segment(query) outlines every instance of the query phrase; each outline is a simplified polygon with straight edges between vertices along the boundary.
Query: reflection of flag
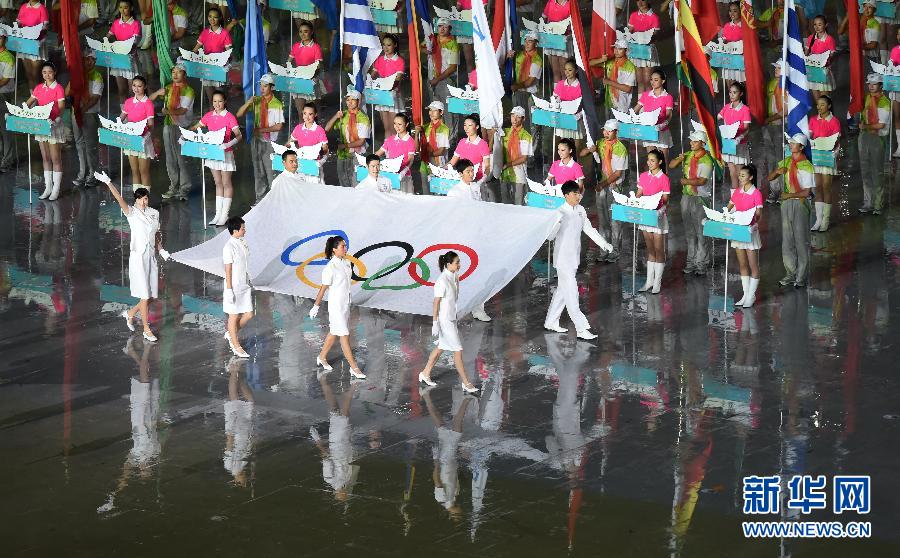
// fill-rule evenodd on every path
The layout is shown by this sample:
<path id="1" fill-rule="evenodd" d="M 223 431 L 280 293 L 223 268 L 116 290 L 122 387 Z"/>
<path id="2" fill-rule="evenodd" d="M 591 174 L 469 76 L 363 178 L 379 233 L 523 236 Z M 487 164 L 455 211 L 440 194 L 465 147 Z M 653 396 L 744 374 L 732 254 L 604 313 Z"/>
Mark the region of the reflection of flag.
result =
<path id="1" fill-rule="evenodd" d="M 692 12 L 686 0 L 679 0 L 679 17 L 684 45 L 684 52 L 681 62 L 681 69 L 685 79 L 681 82 L 686 82 L 691 91 L 691 96 L 699 118 L 707 133 L 710 152 L 715 161 L 721 161 L 721 145 L 715 113 L 712 80 L 709 62 L 706 56 Z"/>
<path id="2" fill-rule="evenodd" d="M 764 123 L 766 118 L 766 85 L 762 69 L 762 60 L 754 15 L 751 0 L 743 0 L 741 6 L 743 49 L 743 55 L 745 64 L 746 86 L 746 97 L 745 102 L 750 109 L 753 119 L 758 123 Z"/>
<path id="3" fill-rule="evenodd" d="M 161 85 L 165 87 L 171 80 L 171 71 L 174 66 L 174 62 L 171 56 L 171 33 L 169 19 L 167 0 L 153 0 L 152 7 L 152 27 L 155 40 L 159 72 Z"/>
<path id="4" fill-rule="evenodd" d="M 248 1 L 245 23 L 243 78 L 242 82 L 245 98 L 259 94 L 259 78 L 268 71 L 268 66 L 266 52 L 266 44 L 263 32 L 262 17 L 256 1 Z M 252 112 L 248 112 L 246 121 L 247 137 L 247 143 L 251 141 L 254 118 Z"/>
<path id="5" fill-rule="evenodd" d="M 333 66 L 338 60 L 340 53 L 340 46 L 339 35 L 337 31 L 340 26 L 336 0 L 311 0 L 314 5 L 321 11 L 325 18 L 327 28 L 332 31 L 333 35 L 330 53 L 329 66 Z"/>
<path id="6" fill-rule="evenodd" d="M 370 7 L 367 0 L 344 0 L 341 18 L 341 40 L 342 44 L 353 46 L 353 76 L 355 89 L 361 92 L 365 89 L 365 77 L 370 68 L 381 52 L 381 46 Z"/>
<path id="7" fill-rule="evenodd" d="M 407 29 L 409 36 L 410 62 L 410 77 L 412 89 L 412 116 L 414 125 L 419 126 L 423 124 L 423 99 L 421 57 L 418 27 L 420 19 L 426 21 L 430 19 L 430 10 L 425 0 L 406 0 L 406 11 L 408 16 Z"/>
<path id="8" fill-rule="evenodd" d="M 690 8 L 692 12 L 701 42 L 705 45 L 716 38 L 721 28 L 716 0 L 692 0 Z"/>
<path id="9" fill-rule="evenodd" d="M 574 55 L 578 69 L 578 76 L 581 87 L 582 97 L 582 111 L 588 145 L 591 145 L 602 136 L 601 129 L 593 100 L 594 94 L 591 81 L 587 73 L 587 48 L 577 0 L 569 0 Z M 595 153 L 595 159 L 599 162 L 599 156 Z"/>
<path id="10" fill-rule="evenodd" d="M 848 17 L 849 51 L 850 61 L 850 104 L 848 110 L 848 114 L 857 114 L 863 110 L 864 97 L 863 84 L 864 74 L 862 40 L 859 17 L 859 6 L 858 0 L 845 0 Z"/>
<path id="11" fill-rule="evenodd" d="M 791 136 L 797 133 L 802 133 L 809 136 L 808 114 L 811 108 L 811 104 L 805 65 L 804 51 L 801 40 L 799 23 L 794 0 L 785 0 L 785 31 L 783 41 L 782 70 L 783 90 L 788 93 L 786 128 L 786 133 Z"/>
<path id="12" fill-rule="evenodd" d="M 611 58 L 613 57 L 613 45 L 616 39 L 615 26 L 616 17 L 614 0 L 593 0 L 592 13 L 592 22 L 590 48 L 590 59 L 598 59 L 605 55 Z M 592 69 L 594 77 L 600 77 L 603 73 L 603 68 L 595 65 Z"/>
<path id="13" fill-rule="evenodd" d="M 78 30 L 78 24 L 81 4 L 80 0 L 62 0 L 61 7 L 62 38 L 70 71 L 70 93 L 74 100 L 73 104 L 76 121 L 80 126 L 82 122 L 81 101 L 86 92 L 86 86 Z"/>

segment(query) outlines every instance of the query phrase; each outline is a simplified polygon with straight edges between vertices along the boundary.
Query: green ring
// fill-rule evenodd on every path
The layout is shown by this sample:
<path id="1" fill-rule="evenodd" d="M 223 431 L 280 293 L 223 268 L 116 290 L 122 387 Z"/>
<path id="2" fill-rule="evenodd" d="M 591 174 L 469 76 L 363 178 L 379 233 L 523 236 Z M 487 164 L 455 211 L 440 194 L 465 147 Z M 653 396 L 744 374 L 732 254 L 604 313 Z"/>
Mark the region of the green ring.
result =
<path id="1" fill-rule="evenodd" d="M 422 283 L 414 282 L 408 285 L 399 285 L 371 286 L 370 283 L 374 280 L 389 274 L 405 265 L 413 263 L 417 264 L 423 275 L 422 280 L 427 281 L 430 276 L 430 267 L 420 258 L 412 258 L 407 262 L 402 262 L 388 265 L 372 274 L 362 283 L 361 288 L 364 290 L 406 290 L 420 287 Z"/>

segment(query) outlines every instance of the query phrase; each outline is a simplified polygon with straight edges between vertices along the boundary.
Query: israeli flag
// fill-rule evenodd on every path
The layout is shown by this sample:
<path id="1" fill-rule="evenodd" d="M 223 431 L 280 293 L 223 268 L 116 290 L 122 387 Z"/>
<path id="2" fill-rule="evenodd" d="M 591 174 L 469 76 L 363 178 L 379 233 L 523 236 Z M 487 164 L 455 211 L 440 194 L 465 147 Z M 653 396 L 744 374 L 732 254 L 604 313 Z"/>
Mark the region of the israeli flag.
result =
<path id="1" fill-rule="evenodd" d="M 795 0 L 785 0 L 785 31 L 783 35 L 782 75 L 783 89 L 788 95 L 786 130 L 787 135 L 791 136 L 797 133 L 802 133 L 809 137 L 808 115 L 812 106 L 809 90 L 805 62 L 805 58 Z"/>

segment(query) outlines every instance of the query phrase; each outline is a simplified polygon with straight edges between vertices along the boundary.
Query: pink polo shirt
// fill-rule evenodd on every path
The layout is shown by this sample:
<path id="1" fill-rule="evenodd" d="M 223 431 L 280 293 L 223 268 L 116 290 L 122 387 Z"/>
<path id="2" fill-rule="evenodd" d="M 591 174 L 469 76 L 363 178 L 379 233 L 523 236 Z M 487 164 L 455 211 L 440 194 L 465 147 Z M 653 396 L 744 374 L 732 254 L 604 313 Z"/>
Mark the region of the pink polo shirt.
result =
<path id="1" fill-rule="evenodd" d="M 841 126 L 839 121 L 832 113 L 826 118 L 822 118 L 818 115 L 809 119 L 809 123 L 810 135 L 812 139 L 823 137 L 829 137 L 835 134 L 841 134 Z"/>
<path id="2" fill-rule="evenodd" d="M 150 119 L 145 128 L 143 135 L 148 135 L 150 132 L 150 126 L 155 114 L 153 104 L 146 95 L 140 102 L 134 97 L 127 99 L 123 106 L 123 111 L 127 116 L 127 120 L 132 123 Z"/>
<path id="3" fill-rule="evenodd" d="M 219 27 L 217 31 L 213 31 L 209 28 L 204 28 L 198 38 L 198 42 L 202 45 L 204 52 L 208 54 L 224 52 L 228 47 L 232 45 L 232 39 L 230 34 L 226 28 Z"/>
<path id="4" fill-rule="evenodd" d="M 642 196 L 649 196 L 654 195 L 659 192 L 666 194 L 671 194 L 669 177 L 665 173 L 660 170 L 658 175 L 655 176 L 648 171 L 641 173 L 638 180 L 638 186 L 641 190 Z M 657 209 L 666 205 L 661 197 L 660 204 Z"/>
<path id="5" fill-rule="evenodd" d="M 208 112 L 201 118 L 200 122 L 204 124 L 209 131 L 217 131 L 224 128 L 226 130 L 223 143 L 230 141 L 233 135 L 233 129 L 239 126 L 236 117 L 231 113 L 226 110 L 221 113 L 217 113 L 213 111 Z M 224 150 L 227 151 L 232 151 L 232 146 Z"/>
<path id="6" fill-rule="evenodd" d="M 831 35 L 826 34 L 824 38 L 819 38 L 814 35 L 810 35 L 806 40 L 806 45 L 809 49 L 811 54 L 819 54 L 827 52 L 832 52 L 836 50 L 836 41 Z"/>
<path id="7" fill-rule="evenodd" d="M 737 108 L 733 107 L 731 103 L 724 106 L 721 110 L 718 116 L 722 120 L 724 124 L 732 124 L 736 122 L 740 122 L 736 136 L 738 143 L 746 143 L 747 140 L 745 136 L 751 121 L 751 115 L 749 107 L 741 102 Z"/>
<path id="8" fill-rule="evenodd" d="M 759 208 L 763 207 L 763 197 L 761 191 L 755 187 L 751 187 L 750 190 L 745 192 L 742 188 L 738 188 L 732 191 L 730 200 L 734 205 L 734 211 L 745 211 L 751 209 Z M 756 224 L 756 218 L 755 216 L 751 224 Z"/>
<path id="9" fill-rule="evenodd" d="M 454 152 L 454 156 L 460 159 L 466 159 L 477 165 L 480 165 L 475 177 L 476 181 L 480 180 L 484 175 L 483 171 L 484 167 L 484 158 L 490 156 L 490 149 L 487 141 L 478 136 L 473 143 L 467 136 L 458 142 Z"/>
<path id="10" fill-rule="evenodd" d="M 577 182 L 580 179 L 584 178 L 583 167 L 572 158 L 568 164 L 564 164 L 560 159 L 555 160 L 548 171 L 548 177 L 553 177 L 556 184 L 561 185 L 566 182 L 572 180 Z"/>
<path id="11" fill-rule="evenodd" d="M 556 83 L 553 90 L 553 94 L 558 96 L 563 101 L 569 101 L 579 99 L 582 97 L 582 91 L 580 82 L 576 79 L 574 84 L 569 84 L 565 78 Z"/>
<path id="12" fill-rule="evenodd" d="M 52 103 L 52 107 L 49 118 L 51 120 L 55 120 L 60 115 L 61 111 L 58 101 L 65 98 L 64 88 L 59 83 L 54 81 L 50 88 L 44 83 L 37 85 L 31 95 L 36 98 L 38 106 L 43 106 Z"/>
<path id="13" fill-rule="evenodd" d="M 291 137 L 295 139 L 299 147 L 308 147 L 323 143 L 327 143 L 327 137 L 324 128 L 313 122 L 313 128 L 306 128 L 303 121 L 292 130 Z M 319 159 L 322 156 L 320 152 Z"/>
<path id="14" fill-rule="evenodd" d="M 721 35 L 725 42 L 734 42 L 743 40 L 742 26 L 742 22 L 734 23 L 730 21 L 722 26 Z"/>
<path id="15" fill-rule="evenodd" d="M 471 87 L 472 90 L 477 90 L 478 85 L 477 82 L 477 71 L 474 69 L 469 73 L 468 78 L 468 83 Z"/>
<path id="16" fill-rule="evenodd" d="M 30 6 L 27 2 L 20 7 L 17 18 L 20 27 L 30 27 L 49 22 L 49 14 L 47 9 L 42 2 L 34 6 Z"/>
<path id="17" fill-rule="evenodd" d="M 401 138 L 397 133 L 393 136 L 386 138 L 382 146 L 386 154 L 386 158 L 391 159 L 402 156 L 403 160 L 400 175 L 404 176 L 409 173 L 409 167 L 415 154 L 417 146 L 416 141 L 411 135 L 407 134 L 406 138 Z"/>
<path id="18" fill-rule="evenodd" d="M 900 45 L 893 47 L 890 54 L 890 60 L 894 66 L 900 66 Z"/>
<path id="19" fill-rule="evenodd" d="M 561 4 L 554 0 L 548 0 L 542 13 L 545 21 L 548 22 L 557 22 L 562 21 L 570 17 L 570 8 L 568 0 L 564 0 Z"/>
<path id="20" fill-rule="evenodd" d="M 116 18 L 111 25 L 109 32 L 114 35 L 116 41 L 122 41 L 130 39 L 133 37 L 139 37 L 141 34 L 141 27 L 140 23 L 137 19 L 133 18 L 127 23 L 123 22 L 121 18 Z"/>
<path id="21" fill-rule="evenodd" d="M 406 64 L 403 58 L 395 54 L 389 59 L 383 54 L 377 58 L 373 64 L 373 66 L 377 72 L 379 77 L 388 77 L 400 73 L 402 74 L 406 72 Z M 399 83 L 395 82 L 394 88 L 398 87 Z"/>
<path id="22" fill-rule="evenodd" d="M 659 108 L 661 108 L 658 118 L 657 124 L 661 124 L 667 120 L 667 112 L 673 110 L 674 106 L 674 99 L 668 92 L 664 91 L 658 96 L 654 95 L 652 90 L 646 90 L 641 95 L 638 103 L 643 109 L 643 111 L 651 112 Z"/>
<path id="23" fill-rule="evenodd" d="M 311 41 L 308 45 L 298 41 L 291 48 L 290 56 L 293 60 L 296 66 L 307 66 L 313 64 L 314 62 L 323 60 L 323 53 L 321 47 L 315 41 Z"/>
<path id="24" fill-rule="evenodd" d="M 653 29 L 660 29 L 660 21 L 658 15 L 654 13 L 652 9 L 651 9 L 646 12 L 641 12 L 637 10 L 631 13 L 629 17 L 628 24 L 637 32 L 647 31 Z"/>

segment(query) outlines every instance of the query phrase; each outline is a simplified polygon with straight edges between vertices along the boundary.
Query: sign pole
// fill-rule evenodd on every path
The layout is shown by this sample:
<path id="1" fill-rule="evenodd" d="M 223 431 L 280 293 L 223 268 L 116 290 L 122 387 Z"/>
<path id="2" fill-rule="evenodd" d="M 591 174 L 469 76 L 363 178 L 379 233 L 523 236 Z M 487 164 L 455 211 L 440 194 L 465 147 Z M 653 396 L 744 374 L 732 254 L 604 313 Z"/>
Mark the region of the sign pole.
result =
<path id="1" fill-rule="evenodd" d="M 28 156 L 28 166 L 27 173 L 28 177 L 29 193 L 29 204 L 33 204 L 32 183 L 31 155 L 30 145 L 31 136 L 29 133 L 26 137 L 26 145 Z"/>
<path id="2" fill-rule="evenodd" d="M 119 177 L 120 189 L 120 195 L 123 195 L 124 181 L 124 155 L 123 150 L 124 149 L 120 148 L 120 173 Z M 133 184 L 133 176 L 132 179 L 132 190 L 134 189 Z"/>
<path id="3" fill-rule="evenodd" d="M 634 298 L 636 291 L 636 273 L 637 251 L 637 238 L 636 234 L 637 228 L 637 224 L 633 222 L 633 237 L 632 260 L 632 298 Z"/>
<path id="4" fill-rule="evenodd" d="M 730 247 L 730 240 L 726 240 L 726 253 L 724 273 L 724 280 L 725 288 L 724 293 L 723 312 L 727 312 L 728 299 L 728 267 Z"/>
<path id="5" fill-rule="evenodd" d="M 205 174 L 205 159 L 201 159 L 201 191 L 202 219 L 204 231 L 207 227 L 207 208 L 206 197 Z"/>

